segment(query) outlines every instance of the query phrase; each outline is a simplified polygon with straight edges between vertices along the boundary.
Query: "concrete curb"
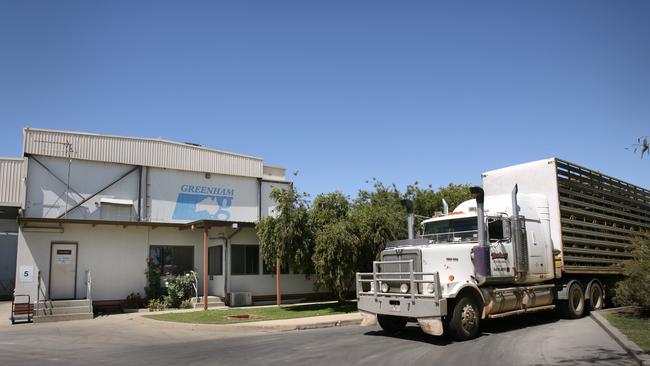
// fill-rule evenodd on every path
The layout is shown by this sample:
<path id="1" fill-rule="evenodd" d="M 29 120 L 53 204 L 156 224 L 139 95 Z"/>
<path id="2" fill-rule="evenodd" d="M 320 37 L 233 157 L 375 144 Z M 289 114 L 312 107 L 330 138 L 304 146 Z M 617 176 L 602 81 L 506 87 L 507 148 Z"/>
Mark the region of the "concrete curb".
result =
<path id="1" fill-rule="evenodd" d="M 297 325 L 294 330 L 301 330 L 316 329 L 325 328 L 338 327 L 356 325 L 360 325 L 364 319 L 351 319 L 347 320 L 329 322 L 315 323 L 311 324 Z"/>
<path id="2" fill-rule="evenodd" d="M 589 316 L 606 331 L 640 366 L 650 366 L 650 356 L 642 351 L 635 343 L 631 341 L 621 332 L 615 327 L 608 322 L 606 318 L 601 315 L 599 311 L 592 311 Z"/>
<path id="3" fill-rule="evenodd" d="M 280 320 L 275 320 L 255 322 L 246 322 L 226 325 L 233 328 L 244 328 L 268 331 L 288 331 L 301 330 L 318 329 L 336 327 L 355 325 L 360 325 L 364 321 L 362 317 L 349 318 L 347 315 L 344 319 L 337 319 L 336 315 L 327 315 L 322 317 L 329 319 L 324 320 L 320 320 L 319 317 L 314 317 L 296 318 Z"/>
<path id="4" fill-rule="evenodd" d="M 136 317 L 147 322 L 163 322 L 176 327 L 198 327 L 207 329 L 211 328 L 220 331 L 225 331 L 234 333 L 267 332 L 278 332 L 327 328 L 357 325 L 361 325 L 364 320 L 360 313 L 348 313 L 344 314 L 327 315 L 298 318 L 267 320 L 226 324 L 183 323 L 181 322 L 165 321 L 146 317 Z"/>

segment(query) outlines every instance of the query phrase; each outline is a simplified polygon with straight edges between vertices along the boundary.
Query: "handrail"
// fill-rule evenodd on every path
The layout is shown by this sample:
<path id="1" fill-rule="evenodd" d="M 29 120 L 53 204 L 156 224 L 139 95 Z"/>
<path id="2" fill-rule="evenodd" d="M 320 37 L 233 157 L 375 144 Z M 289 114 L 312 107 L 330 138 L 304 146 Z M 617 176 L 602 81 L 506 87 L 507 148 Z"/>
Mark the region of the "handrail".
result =
<path id="1" fill-rule="evenodd" d="M 199 303 L 198 288 L 198 279 L 195 271 L 191 270 L 190 273 L 192 275 L 193 279 L 192 287 L 195 293 L 195 297 L 197 305 Z"/>
<path id="2" fill-rule="evenodd" d="M 92 278 L 91 271 L 92 270 L 88 269 L 86 271 L 86 299 L 91 301 L 90 302 L 92 303 L 92 292 L 91 294 L 92 288 Z"/>
<path id="3" fill-rule="evenodd" d="M 41 295 L 43 296 L 43 300 L 44 312 L 45 313 L 47 309 L 48 294 L 44 290 L 41 285 L 41 282 L 42 278 L 40 270 L 37 273 L 37 291 L 36 312 L 37 317 L 39 314 L 40 307 Z"/>

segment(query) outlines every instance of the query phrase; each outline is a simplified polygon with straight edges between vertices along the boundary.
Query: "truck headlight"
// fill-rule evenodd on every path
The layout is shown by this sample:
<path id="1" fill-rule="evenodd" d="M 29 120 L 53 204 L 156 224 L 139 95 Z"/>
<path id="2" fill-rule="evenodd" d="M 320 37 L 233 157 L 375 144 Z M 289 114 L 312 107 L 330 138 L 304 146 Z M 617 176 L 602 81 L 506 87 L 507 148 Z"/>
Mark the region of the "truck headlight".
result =
<path id="1" fill-rule="evenodd" d="M 383 282 L 382 281 L 380 288 L 381 288 L 381 292 L 385 292 L 384 293 L 388 292 L 390 288 L 388 284 L 389 283 Z"/>
<path id="2" fill-rule="evenodd" d="M 400 292 L 403 293 L 407 293 L 409 290 L 409 285 L 405 283 L 404 283 L 400 285 Z"/>
<path id="3" fill-rule="evenodd" d="M 373 281 L 371 282 L 370 283 L 370 292 L 375 292 L 375 282 Z"/>
<path id="4" fill-rule="evenodd" d="M 433 294 L 435 290 L 435 287 L 433 283 L 427 283 L 426 286 L 426 292 L 430 294 Z"/>

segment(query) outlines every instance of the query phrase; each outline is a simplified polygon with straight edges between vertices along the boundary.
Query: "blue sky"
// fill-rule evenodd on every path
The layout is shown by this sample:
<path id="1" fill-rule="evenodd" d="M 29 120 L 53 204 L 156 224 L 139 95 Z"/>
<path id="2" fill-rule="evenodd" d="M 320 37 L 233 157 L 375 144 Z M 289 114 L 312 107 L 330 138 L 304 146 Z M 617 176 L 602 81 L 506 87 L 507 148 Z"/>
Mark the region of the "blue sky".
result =
<path id="1" fill-rule="evenodd" d="M 650 130 L 650 1 L 409 1 L 234 1 L 230 2 L 8 1 L 0 1 L 0 157 L 21 155 L 22 128 L 27 126 L 189 141 L 224 150 L 264 157 L 267 162 L 300 171 L 295 180 L 299 188 L 312 194 L 340 189 L 351 195 L 373 177 L 402 187 L 414 181 L 439 186 L 449 183 L 480 183 L 480 172 L 555 155 L 650 189 L 650 159 L 643 160 L 624 149 Z"/>

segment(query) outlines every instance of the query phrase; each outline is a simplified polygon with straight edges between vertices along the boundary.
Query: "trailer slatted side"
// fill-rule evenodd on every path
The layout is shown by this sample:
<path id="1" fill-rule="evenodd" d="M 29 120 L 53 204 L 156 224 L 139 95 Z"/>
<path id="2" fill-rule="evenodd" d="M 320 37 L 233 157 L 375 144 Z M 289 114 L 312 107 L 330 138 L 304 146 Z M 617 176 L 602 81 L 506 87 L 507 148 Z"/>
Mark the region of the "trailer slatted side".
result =
<path id="1" fill-rule="evenodd" d="M 622 273 L 621 262 L 631 258 L 630 249 L 630 238 L 645 230 L 650 230 L 650 191 L 557 158 L 556 163 L 563 246 L 564 270 L 568 273 L 595 273 L 618 274 Z"/>

